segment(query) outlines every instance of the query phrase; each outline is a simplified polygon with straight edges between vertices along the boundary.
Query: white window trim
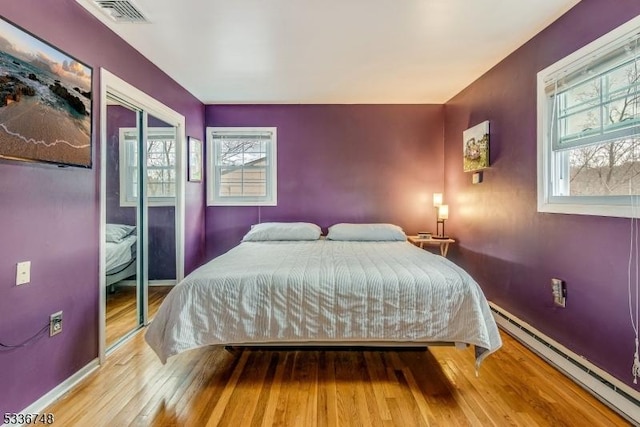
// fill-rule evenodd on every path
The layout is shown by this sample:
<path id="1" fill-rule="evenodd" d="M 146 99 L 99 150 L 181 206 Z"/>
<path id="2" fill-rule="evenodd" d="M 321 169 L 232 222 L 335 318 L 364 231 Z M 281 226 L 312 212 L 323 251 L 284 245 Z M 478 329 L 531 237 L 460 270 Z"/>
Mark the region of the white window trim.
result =
<path id="1" fill-rule="evenodd" d="M 119 181 L 120 203 L 120 207 L 135 207 L 137 204 L 137 198 L 129 194 L 131 177 L 127 159 L 128 151 L 125 142 L 125 134 L 138 131 L 138 128 L 119 128 Z M 176 196 L 148 196 L 148 207 L 169 207 L 176 205 Z M 175 128 L 148 128 L 148 135 L 166 134 L 169 129 L 175 136 Z M 176 172 L 177 175 L 177 167 Z"/>
<path id="2" fill-rule="evenodd" d="M 537 75 L 537 212 L 588 215 L 618 217 L 633 217 L 635 210 L 631 205 L 629 196 L 587 197 L 553 196 L 552 189 L 553 182 L 552 157 L 552 149 L 548 134 L 548 119 L 551 114 L 545 91 L 546 82 L 564 71 L 569 73 L 578 69 L 594 59 L 600 50 L 624 37 L 631 37 L 640 31 L 640 15 L 631 20 L 541 71 Z"/>
<path id="3" fill-rule="evenodd" d="M 207 127 L 206 130 L 207 151 L 206 156 L 207 204 L 209 206 L 277 206 L 277 127 Z M 248 200 L 243 200 L 240 198 L 226 199 L 217 197 L 216 192 L 215 155 L 214 141 L 212 135 L 215 131 L 236 132 L 272 132 L 272 137 L 271 144 L 269 144 L 269 156 L 271 164 L 268 177 L 272 189 L 270 197 L 258 201 L 254 199 Z"/>

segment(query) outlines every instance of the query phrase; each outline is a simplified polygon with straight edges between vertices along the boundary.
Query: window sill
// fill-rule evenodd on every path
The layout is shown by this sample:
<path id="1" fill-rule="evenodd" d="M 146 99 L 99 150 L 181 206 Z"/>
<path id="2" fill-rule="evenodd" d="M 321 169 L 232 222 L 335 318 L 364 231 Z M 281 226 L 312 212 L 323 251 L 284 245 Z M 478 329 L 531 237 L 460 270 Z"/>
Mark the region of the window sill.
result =
<path id="1" fill-rule="evenodd" d="M 561 203 L 549 203 L 542 202 L 538 204 L 538 212 L 545 213 L 583 215 L 587 215 L 609 217 L 613 217 L 630 218 L 634 217 L 632 208 L 628 205 L 613 205 L 591 204 Z M 636 217 L 638 216 L 638 212 L 636 212 Z"/>

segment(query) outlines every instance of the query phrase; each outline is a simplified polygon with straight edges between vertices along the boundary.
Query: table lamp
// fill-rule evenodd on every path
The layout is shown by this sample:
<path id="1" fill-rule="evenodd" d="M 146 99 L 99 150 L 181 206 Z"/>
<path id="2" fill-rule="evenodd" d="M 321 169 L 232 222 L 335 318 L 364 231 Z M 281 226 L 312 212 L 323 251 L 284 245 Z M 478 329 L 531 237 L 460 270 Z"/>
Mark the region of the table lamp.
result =
<path id="1" fill-rule="evenodd" d="M 448 218 L 449 212 L 448 205 L 441 204 L 437 207 L 438 211 L 437 216 L 437 222 L 436 235 L 432 237 L 435 239 L 448 239 L 448 236 L 445 235 L 445 222 Z M 440 223 L 442 226 L 442 230 L 440 233 Z"/>

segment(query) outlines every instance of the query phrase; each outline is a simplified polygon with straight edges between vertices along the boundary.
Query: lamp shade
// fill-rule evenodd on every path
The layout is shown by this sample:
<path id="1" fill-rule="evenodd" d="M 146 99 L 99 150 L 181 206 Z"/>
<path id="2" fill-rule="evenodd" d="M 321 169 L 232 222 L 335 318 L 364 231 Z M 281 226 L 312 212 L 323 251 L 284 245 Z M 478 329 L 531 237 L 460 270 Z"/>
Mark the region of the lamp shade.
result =
<path id="1" fill-rule="evenodd" d="M 448 219 L 449 214 L 449 210 L 448 205 L 441 205 L 439 206 L 438 207 L 438 219 L 440 220 L 444 220 Z"/>
<path id="2" fill-rule="evenodd" d="M 443 201 L 443 194 L 441 193 L 433 193 L 433 205 L 434 207 L 438 207 L 442 205 Z"/>

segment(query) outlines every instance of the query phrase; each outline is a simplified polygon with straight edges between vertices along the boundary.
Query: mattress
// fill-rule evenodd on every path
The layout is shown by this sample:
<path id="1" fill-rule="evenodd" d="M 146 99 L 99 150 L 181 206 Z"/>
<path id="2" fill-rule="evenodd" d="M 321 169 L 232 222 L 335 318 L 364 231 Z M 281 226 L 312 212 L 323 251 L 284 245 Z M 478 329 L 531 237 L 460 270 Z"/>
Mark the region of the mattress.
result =
<path id="1" fill-rule="evenodd" d="M 113 242 L 107 241 L 106 243 L 105 270 L 107 275 L 114 274 L 124 269 L 131 264 L 134 259 L 135 261 L 136 243 L 137 235 L 130 235 L 117 242 Z"/>
<path id="2" fill-rule="evenodd" d="M 364 242 L 317 240 L 300 242 L 279 241 L 243 243 L 191 273 L 168 294 L 145 335 L 146 340 L 162 361 L 181 352 L 206 345 L 271 344 L 280 342 L 305 344 L 338 342 L 407 343 L 451 342 L 472 344 L 476 347 L 476 367 L 488 355 L 501 347 L 501 339 L 487 302 L 478 284 L 462 269 L 443 257 L 429 253 L 406 242 Z"/>

